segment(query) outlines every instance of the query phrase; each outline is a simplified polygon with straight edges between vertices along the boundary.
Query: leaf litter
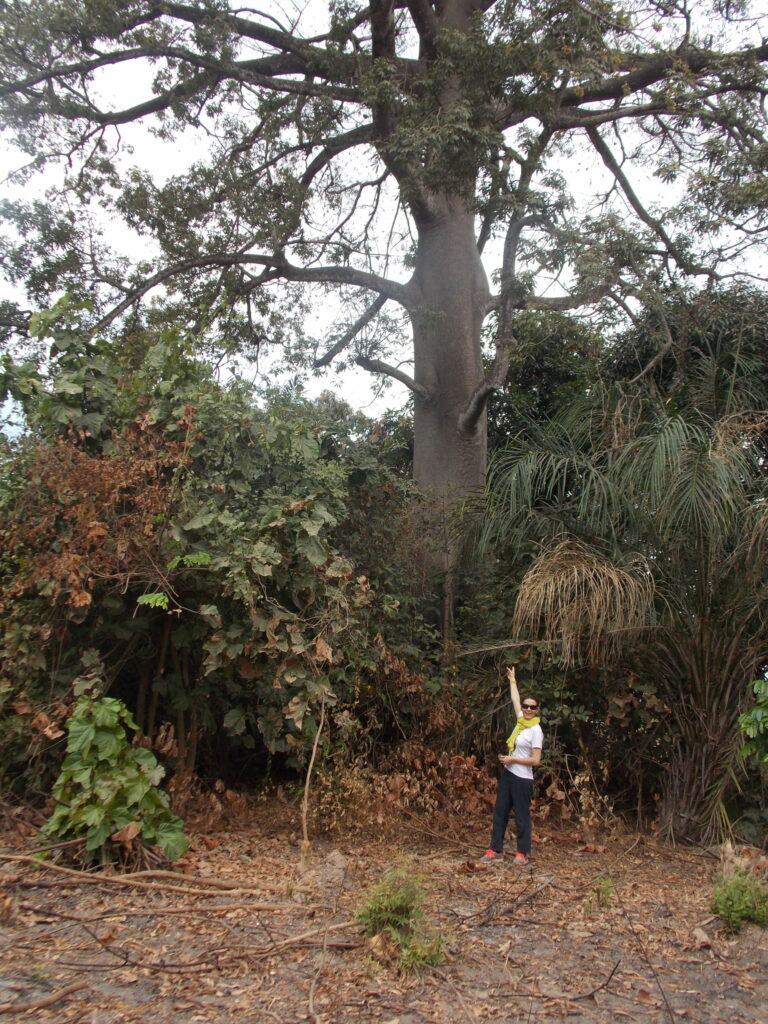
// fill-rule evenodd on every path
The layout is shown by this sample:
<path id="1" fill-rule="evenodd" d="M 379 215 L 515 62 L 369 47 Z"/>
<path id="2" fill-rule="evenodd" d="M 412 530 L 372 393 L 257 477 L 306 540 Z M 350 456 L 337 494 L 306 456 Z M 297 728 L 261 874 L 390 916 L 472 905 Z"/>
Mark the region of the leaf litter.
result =
<path id="1" fill-rule="evenodd" d="M 710 896 L 721 863 L 712 851 L 663 847 L 652 838 L 616 830 L 588 845 L 571 829 L 540 824 L 530 866 L 516 869 L 509 859 L 487 869 L 476 865 L 490 826 L 485 816 L 454 818 L 437 810 L 425 817 L 391 807 L 385 822 L 314 839 L 308 864 L 302 865 L 298 810 L 280 799 L 240 808 L 239 821 L 193 831 L 191 849 L 171 871 L 148 871 L 127 875 L 74 871 L 53 860 L 42 862 L 28 855 L 40 846 L 34 829 L 6 829 L 0 836 L 0 1022 L 33 1019 L 40 1024 L 259 1024 L 272 1020 L 285 1024 L 462 1024 L 565 1020 L 613 1024 L 618 1021 L 763 1024 L 768 1003 L 768 931 L 749 926 L 736 936 L 728 935 L 710 909 Z M 388 867 L 406 864 L 421 878 L 430 926 L 445 938 L 443 965 L 399 974 L 392 963 L 378 961 L 354 914 Z"/>

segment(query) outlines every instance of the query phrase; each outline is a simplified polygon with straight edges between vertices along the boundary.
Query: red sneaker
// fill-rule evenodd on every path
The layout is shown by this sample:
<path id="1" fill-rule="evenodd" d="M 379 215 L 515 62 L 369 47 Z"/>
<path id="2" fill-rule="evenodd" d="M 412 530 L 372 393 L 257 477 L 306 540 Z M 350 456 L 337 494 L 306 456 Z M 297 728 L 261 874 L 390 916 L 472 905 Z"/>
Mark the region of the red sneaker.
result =
<path id="1" fill-rule="evenodd" d="M 520 866 L 524 866 L 528 864 L 528 856 L 523 853 L 517 852 L 514 858 L 514 864 Z"/>
<path id="2" fill-rule="evenodd" d="M 479 859 L 479 863 L 490 864 L 500 862 L 503 858 L 503 854 L 490 849 L 488 849 L 484 855 Z"/>

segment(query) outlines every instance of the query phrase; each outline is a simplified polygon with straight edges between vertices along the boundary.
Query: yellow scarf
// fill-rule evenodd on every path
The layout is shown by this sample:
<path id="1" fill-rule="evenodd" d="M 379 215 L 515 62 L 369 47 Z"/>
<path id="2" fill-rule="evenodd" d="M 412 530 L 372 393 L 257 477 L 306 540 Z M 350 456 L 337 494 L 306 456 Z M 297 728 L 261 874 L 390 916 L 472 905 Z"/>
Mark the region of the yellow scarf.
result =
<path id="1" fill-rule="evenodd" d="M 518 736 L 523 730 L 539 724 L 541 720 L 539 716 L 535 716 L 527 721 L 523 718 L 518 719 L 516 726 L 512 733 L 507 740 L 508 751 L 511 755 L 515 747 Z"/>

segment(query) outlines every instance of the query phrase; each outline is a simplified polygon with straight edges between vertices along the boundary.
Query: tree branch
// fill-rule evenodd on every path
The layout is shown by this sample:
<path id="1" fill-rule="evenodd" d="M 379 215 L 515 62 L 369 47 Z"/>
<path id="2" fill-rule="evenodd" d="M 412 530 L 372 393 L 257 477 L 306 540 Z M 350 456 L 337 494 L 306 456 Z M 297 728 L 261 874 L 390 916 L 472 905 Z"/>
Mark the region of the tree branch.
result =
<path id="1" fill-rule="evenodd" d="M 432 60 L 436 55 L 436 37 L 440 27 L 438 19 L 428 0 L 407 0 L 407 6 L 420 39 L 420 57 Z"/>
<path id="2" fill-rule="evenodd" d="M 471 433 L 476 427 L 485 408 L 493 392 L 502 386 L 508 374 L 512 347 L 518 340 L 509 334 L 504 343 L 497 345 L 493 364 L 484 383 L 476 389 L 458 420 L 459 430 L 465 434 Z"/>
<path id="3" fill-rule="evenodd" d="M 685 272 L 691 274 L 705 274 L 711 278 L 715 276 L 710 269 L 694 264 L 679 249 L 667 233 L 660 221 L 650 215 L 638 198 L 618 162 L 596 128 L 587 128 L 587 134 L 593 146 L 618 183 L 631 206 L 640 218 L 662 241 L 671 255 Z"/>
<path id="4" fill-rule="evenodd" d="M 322 356 L 314 361 L 313 367 L 318 368 L 327 365 L 345 348 L 350 344 L 361 330 L 371 322 L 387 301 L 387 296 L 379 295 L 376 299 L 334 345 Z"/>
<path id="5" fill-rule="evenodd" d="M 553 311 L 565 311 L 596 303 L 610 294 L 613 284 L 605 283 L 593 287 L 582 292 L 576 292 L 566 296 L 549 298 L 532 296 L 525 298 L 518 308 L 525 309 L 537 309 Z"/>
<path id="6" fill-rule="evenodd" d="M 422 385 L 418 384 L 407 374 L 395 367 L 376 359 L 370 359 L 364 356 L 360 356 L 355 359 L 356 364 L 373 373 L 382 373 L 400 382 L 425 401 L 429 401 L 432 396 L 430 391 Z"/>
<path id="7" fill-rule="evenodd" d="M 301 185 L 305 188 L 309 186 L 314 178 L 331 160 L 335 156 L 347 149 L 368 142 L 372 142 L 374 135 L 374 128 L 372 124 L 366 124 L 353 129 L 325 142 L 324 148 L 311 162 L 305 171 L 301 179 Z"/>
<path id="8" fill-rule="evenodd" d="M 663 80 L 670 71 L 683 68 L 697 75 L 725 66 L 741 63 L 745 65 L 768 60 L 768 43 L 758 47 L 754 47 L 725 54 L 685 47 L 651 58 L 638 55 L 634 60 L 636 67 L 626 74 L 611 77 L 594 86 L 574 86 L 565 90 L 560 99 L 560 107 L 580 107 L 590 103 L 612 100 L 620 100 Z"/>
<path id="9" fill-rule="evenodd" d="M 407 308 L 411 302 L 409 287 L 372 273 L 351 267 L 333 266 L 304 268 L 290 264 L 284 257 L 242 253 L 202 255 L 178 262 L 159 271 L 129 291 L 125 298 L 96 324 L 95 331 L 107 326 L 151 290 L 178 275 L 197 269 L 254 265 L 263 266 L 269 270 L 270 280 L 281 279 L 298 282 L 347 284 L 377 292 L 384 297 L 398 302 Z"/>

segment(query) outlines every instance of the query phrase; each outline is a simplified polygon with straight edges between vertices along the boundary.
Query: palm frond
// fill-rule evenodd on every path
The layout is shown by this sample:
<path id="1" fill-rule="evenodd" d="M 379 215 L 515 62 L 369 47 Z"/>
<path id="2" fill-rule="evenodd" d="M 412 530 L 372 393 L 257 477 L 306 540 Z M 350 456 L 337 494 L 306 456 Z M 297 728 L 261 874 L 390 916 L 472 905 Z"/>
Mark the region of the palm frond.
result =
<path id="1" fill-rule="evenodd" d="M 595 661 L 614 655 L 627 631 L 634 631 L 648 626 L 654 595 L 653 578 L 644 559 L 636 556 L 620 564 L 609 561 L 573 542 L 566 541 L 542 552 L 524 576 L 519 590 L 512 628 L 515 635 L 529 635 L 560 644 L 562 663 L 571 665 L 585 659 Z"/>

